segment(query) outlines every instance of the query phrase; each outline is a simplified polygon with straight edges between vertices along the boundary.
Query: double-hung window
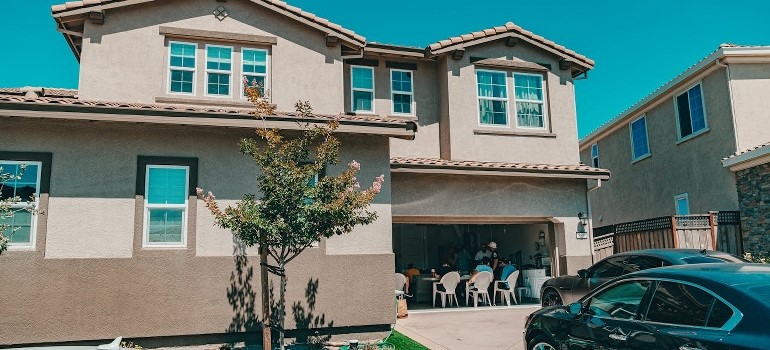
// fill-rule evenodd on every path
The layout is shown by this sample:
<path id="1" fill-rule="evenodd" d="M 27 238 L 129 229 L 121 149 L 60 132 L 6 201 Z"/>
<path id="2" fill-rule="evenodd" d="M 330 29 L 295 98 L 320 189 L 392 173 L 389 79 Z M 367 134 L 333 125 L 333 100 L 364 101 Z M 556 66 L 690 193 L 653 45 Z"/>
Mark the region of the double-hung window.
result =
<path id="1" fill-rule="evenodd" d="M 413 108 L 413 71 L 391 69 L 391 90 L 392 108 L 393 114 L 400 115 L 414 115 Z"/>
<path id="2" fill-rule="evenodd" d="M 192 43 L 169 42 L 169 92 L 183 94 L 194 94 L 196 70 L 196 59 L 197 45 Z"/>
<path id="3" fill-rule="evenodd" d="M 598 168 L 599 166 L 599 153 L 598 144 L 594 143 L 591 147 L 592 166 Z"/>
<path id="4" fill-rule="evenodd" d="M 256 87 L 261 97 L 264 97 L 267 90 L 268 78 L 268 69 L 267 67 L 268 51 L 263 49 L 248 49 L 244 48 L 242 51 L 242 79 L 244 87 Z M 247 97 L 244 89 L 242 89 L 242 96 Z"/>
<path id="5" fill-rule="evenodd" d="M 516 125 L 520 128 L 528 128 L 541 129 L 545 128 L 545 122 L 546 118 L 545 111 L 545 100 L 543 76 L 537 74 L 513 73 L 514 83 L 514 90 L 516 117 Z"/>
<path id="6" fill-rule="evenodd" d="M 687 193 L 683 193 L 674 197 L 675 203 L 675 211 L 676 215 L 690 215 L 689 201 L 689 197 Z"/>
<path id="7" fill-rule="evenodd" d="M 677 122 L 679 134 L 679 138 L 682 139 L 707 129 L 707 122 L 706 118 L 701 84 L 698 84 L 675 98 L 677 115 Z"/>
<path id="8" fill-rule="evenodd" d="M 146 165 L 145 181 L 144 247 L 186 247 L 187 210 L 188 204 L 188 194 L 190 178 L 190 167 L 174 165 Z"/>
<path id="9" fill-rule="evenodd" d="M 231 96 L 232 51 L 232 47 L 210 45 L 206 45 L 206 67 L 207 95 L 212 96 Z"/>
<path id="10" fill-rule="evenodd" d="M 508 125 L 507 108 L 508 98 L 506 78 L 507 76 L 506 72 L 496 71 L 476 70 L 477 84 L 477 89 L 479 109 L 479 122 L 481 125 L 496 126 L 504 126 Z"/>
<path id="11" fill-rule="evenodd" d="M 650 154 L 646 121 L 646 117 L 642 116 L 629 124 L 632 150 L 632 156 L 633 160 L 638 160 L 649 155 Z"/>
<path id="12" fill-rule="evenodd" d="M 351 93 L 352 109 L 353 112 L 374 112 L 374 71 L 372 67 L 351 66 L 351 79 L 352 95 Z"/>
<path id="13" fill-rule="evenodd" d="M 0 173 L 5 177 L 0 185 L 0 200 L 9 200 L 11 209 L 10 214 L 0 214 L 0 227 L 3 231 L 4 236 L 9 240 L 8 247 L 34 248 L 35 242 L 35 221 L 34 209 L 38 207 L 40 190 L 42 162 L 33 161 L 10 161 L 0 160 Z"/>

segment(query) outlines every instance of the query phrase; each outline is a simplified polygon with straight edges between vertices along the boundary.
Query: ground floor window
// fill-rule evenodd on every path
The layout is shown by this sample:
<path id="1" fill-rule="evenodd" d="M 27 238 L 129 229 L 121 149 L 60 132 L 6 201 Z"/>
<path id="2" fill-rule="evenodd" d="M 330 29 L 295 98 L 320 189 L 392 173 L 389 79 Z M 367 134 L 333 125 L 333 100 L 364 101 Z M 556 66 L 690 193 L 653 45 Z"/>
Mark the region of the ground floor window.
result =
<path id="1" fill-rule="evenodd" d="M 35 239 L 35 216 L 34 212 L 39 203 L 39 199 L 41 179 L 42 162 L 26 160 L 0 160 L 0 174 L 3 178 L 0 187 L 0 199 L 10 202 L 11 212 L 7 215 L 0 215 L 0 227 L 3 231 L 4 236 L 9 239 L 9 247 L 34 247 Z"/>
<path id="2" fill-rule="evenodd" d="M 197 159 L 184 158 L 140 157 L 139 164 L 141 177 L 137 187 L 141 187 L 141 193 L 144 197 L 143 247 L 161 247 L 174 248 L 187 247 L 188 197 L 194 193 L 194 189 L 197 184 L 197 176 L 193 176 L 197 171 Z"/>

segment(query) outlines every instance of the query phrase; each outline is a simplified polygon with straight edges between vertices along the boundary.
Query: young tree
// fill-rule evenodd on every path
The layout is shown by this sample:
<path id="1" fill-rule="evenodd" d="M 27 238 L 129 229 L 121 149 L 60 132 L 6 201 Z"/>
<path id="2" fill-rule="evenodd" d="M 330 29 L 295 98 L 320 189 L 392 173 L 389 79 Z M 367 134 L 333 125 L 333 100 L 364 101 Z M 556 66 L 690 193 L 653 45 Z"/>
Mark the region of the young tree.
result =
<path id="1" fill-rule="evenodd" d="M 333 134 L 340 124 L 337 119 L 320 126 L 301 121 L 299 133 L 262 128 L 256 130 L 257 138 L 247 138 L 240 141 L 241 152 L 251 157 L 260 170 L 257 180 L 261 198 L 253 194 L 247 194 L 233 206 L 223 209 L 218 206 L 215 196 L 210 192 L 205 195 L 203 189 L 198 189 L 198 195 L 213 214 L 217 225 L 230 230 L 247 246 L 259 246 L 261 271 L 264 348 L 270 350 L 270 315 L 267 282 L 268 272 L 280 277 L 279 299 L 276 318 L 280 345 L 284 349 L 285 295 L 287 281 L 286 266 L 306 249 L 322 239 L 351 232 L 355 226 L 369 224 L 376 220 L 377 214 L 369 209 L 369 204 L 380 191 L 385 175 L 378 176 L 369 188 L 361 189 L 356 177 L 361 165 L 352 160 L 340 174 L 320 176 L 328 165 L 339 163 L 340 142 Z M 272 108 L 260 96 L 258 87 L 252 86 L 247 88 L 250 100 L 256 105 L 256 117 L 262 118 L 273 113 Z M 296 106 L 297 112 L 307 118 L 313 112 L 308 102 L 298 102 Z M 268 264 L 268 255 L 274 265 Z"/>

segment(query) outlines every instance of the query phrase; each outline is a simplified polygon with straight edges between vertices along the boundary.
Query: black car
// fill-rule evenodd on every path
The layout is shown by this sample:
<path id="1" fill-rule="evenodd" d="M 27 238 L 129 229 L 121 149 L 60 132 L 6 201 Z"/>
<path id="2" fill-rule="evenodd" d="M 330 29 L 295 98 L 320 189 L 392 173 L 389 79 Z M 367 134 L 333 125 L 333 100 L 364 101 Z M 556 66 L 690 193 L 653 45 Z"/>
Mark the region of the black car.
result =
<path id="1" fill-rule="evenodd" d="M 647 249 L 620 253 L 613 255 L 602 260 L 587 269 L 579 270 L 577 276 L 562 276 L 550 279 L 544 283 L 541 289 L 541 306 L 562 305 L 572 303 L 592 290 L 613 278 L 629 273 L 652 268 L 676 265 L 707 263 L 742 262 L 748 262 L 731 254 L 717 251 L 690 249 Z"/>
<path id="2" fill-rule="evenodd" d="M 553 306 L 541 309 L 527 317 L 524 336 L 527 349 L 597 349 L 728 350 L 770 349 L 770 327 L 767 322 L 770 318 L 770 265 L 737 263 L 733 264 L 706 264 L 675 266 L 651 269 L 624 275 L 609 282 L 568 306 Z"/>

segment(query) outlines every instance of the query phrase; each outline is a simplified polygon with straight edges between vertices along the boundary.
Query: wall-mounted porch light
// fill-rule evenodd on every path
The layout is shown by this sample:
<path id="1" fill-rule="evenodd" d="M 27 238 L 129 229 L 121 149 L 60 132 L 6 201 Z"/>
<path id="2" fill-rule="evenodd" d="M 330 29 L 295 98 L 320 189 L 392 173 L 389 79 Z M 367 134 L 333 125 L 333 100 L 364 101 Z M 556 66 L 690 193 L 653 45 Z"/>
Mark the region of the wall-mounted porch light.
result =
<path id="1" fill-rule="evenodd" d="M 586 229 L 587 224 L 588 226 L 588 216 L 583 213 L 584 212 L 579 212 L 578 215 L 579 222 L 577 227 L 576 234 L 576 238 L 579 239 L 587 239 L 588 235 Z"/>

